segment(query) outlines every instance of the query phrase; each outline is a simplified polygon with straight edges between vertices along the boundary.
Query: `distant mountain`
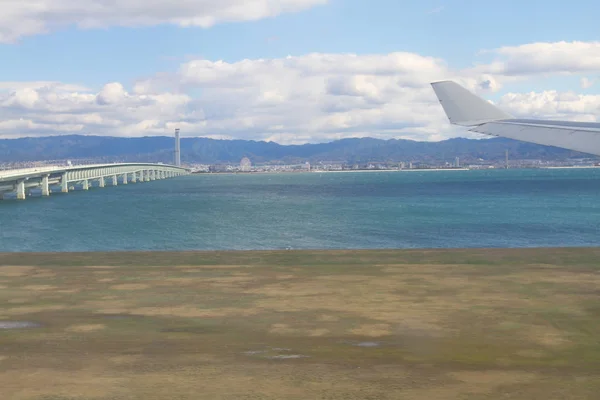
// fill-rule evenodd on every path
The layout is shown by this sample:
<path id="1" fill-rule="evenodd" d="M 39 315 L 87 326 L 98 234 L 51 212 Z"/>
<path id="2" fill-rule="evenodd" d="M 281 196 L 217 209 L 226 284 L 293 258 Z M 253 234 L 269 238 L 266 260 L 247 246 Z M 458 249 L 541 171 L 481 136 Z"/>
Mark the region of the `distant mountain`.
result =
<path id="1" fill-rule="evenodd" d="M 407 140 L 382 140 L 370 138 L 345 139 L 323 144 L 285 145 L 269 142 L 238 140 L 218 140 L 203 138 L 185 138 L 181 140 L 182 162 L 214 164 L 219 163 L 237 163 L 242 157 L 249 157 L 253 163 L 289 163 L 329 161 L 350 163 L 412 161 L 417 162 L 452 162 L 456 156 L 463 162 L 471 162 L 476 160 L 497 161 L 504 159 L 507 149 L 511 159 L 565 160 L 572 158 L 592 158 L 592 156 L 567 150 L 499 138 L 478 140 L 458 138 L 437 142 L 422 142 Z M 127 138 L 71 135 L 70 136 L 36 137 L 13 139 L 0 139 L 0 163 L 22 161 L 77 159 L 93 159 L 99 161 L 128 161 L 171 162 L 173 158 L 173 137 Z"/>

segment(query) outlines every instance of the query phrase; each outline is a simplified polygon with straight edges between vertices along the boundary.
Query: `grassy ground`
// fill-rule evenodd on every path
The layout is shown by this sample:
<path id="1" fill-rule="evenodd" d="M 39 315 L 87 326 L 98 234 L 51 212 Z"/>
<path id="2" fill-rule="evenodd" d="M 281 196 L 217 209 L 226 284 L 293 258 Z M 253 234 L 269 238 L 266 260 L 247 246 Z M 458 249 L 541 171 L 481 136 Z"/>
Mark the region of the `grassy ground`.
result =
<path id="1" fill-rule="evenodd" d="M 600 249 L 533 249 L 515 250 L 277 252 L 0 254 L 0 322 L 31 321 L 42 325 L 37 329 L 0 330 L 0 398 L 52 400 L 83 399 L 584 399 L 596 399 L 600 388 Z"/>

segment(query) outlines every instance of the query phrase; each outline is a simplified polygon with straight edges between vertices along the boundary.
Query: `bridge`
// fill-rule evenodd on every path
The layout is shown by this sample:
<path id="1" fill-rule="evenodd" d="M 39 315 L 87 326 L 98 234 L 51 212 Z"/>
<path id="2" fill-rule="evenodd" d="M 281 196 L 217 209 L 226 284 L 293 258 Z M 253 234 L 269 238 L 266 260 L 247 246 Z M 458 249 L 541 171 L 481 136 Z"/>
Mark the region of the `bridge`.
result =
<path id="1" fill-rule="evenodd" d="M 0 171 L 0 199 L 15 198 L 22 201 L 36 192 L 42 196 L 48 196 L 52 193 L 57 192 L 66 193 L 77 188 L 81 190 L 89 190 L 96 181 L 98 187 L 104 188 L 108 179 L 110 186 L 139 182 L 144 182 L 175 177 L 188 174 L 189 171 L 181 167 L 163 164 L 137 163 L 123 163 L 117 164 L 80 165 L 76 166 L 54 166 Z"/>

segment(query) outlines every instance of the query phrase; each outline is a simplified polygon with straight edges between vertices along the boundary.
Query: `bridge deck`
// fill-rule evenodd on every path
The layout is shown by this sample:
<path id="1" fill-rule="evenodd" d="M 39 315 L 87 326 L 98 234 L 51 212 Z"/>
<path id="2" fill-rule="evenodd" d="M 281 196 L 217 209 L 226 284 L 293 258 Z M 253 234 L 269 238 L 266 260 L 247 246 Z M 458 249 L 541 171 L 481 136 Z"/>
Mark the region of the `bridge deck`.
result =
<path id="1" fill-rule="evenodd" d="M 61 192 L 65 193 L 69 191 L 69 184 L 80 183 L 85 191 L 89 188 L 91 180 L 98 180 L 101 187 L 105 187 L 105 178 L 112 178 L 112 185 L 117 185 L 120 177 L 122 185 L 129 182 L 146 181 L 169 178 L 187 174 L 188 170 L 181 167 L 164 164 L 138 163 L 120 163 L 114 164 L 78 165 L 74 166 L 52 166 L 5 170 L 0 171 L 0 197 L 4 199 L 6 194 L 11 197 L 9 193 L 14 192 L 16 199 L 25 199 L 27 195 L 27 190 L 39 188 L 43 196 L 48 196 L 51 192 L 49 185 L 61 185 Z"/>

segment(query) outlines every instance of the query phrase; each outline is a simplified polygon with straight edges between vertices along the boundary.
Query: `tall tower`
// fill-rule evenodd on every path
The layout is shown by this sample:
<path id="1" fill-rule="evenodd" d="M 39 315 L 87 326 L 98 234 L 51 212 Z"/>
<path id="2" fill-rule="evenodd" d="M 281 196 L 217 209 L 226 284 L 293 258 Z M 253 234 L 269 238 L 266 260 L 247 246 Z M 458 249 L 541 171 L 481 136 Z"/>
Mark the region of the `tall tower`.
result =
<path id="1" fill-rule="evenodd" d="M 174 158 L 175 158 L 174 162 L 175 166 L 181 166 L 180 149 L 180 129 L 178 128 L 176 129 L 175 130 L 175 154 Z"/>

